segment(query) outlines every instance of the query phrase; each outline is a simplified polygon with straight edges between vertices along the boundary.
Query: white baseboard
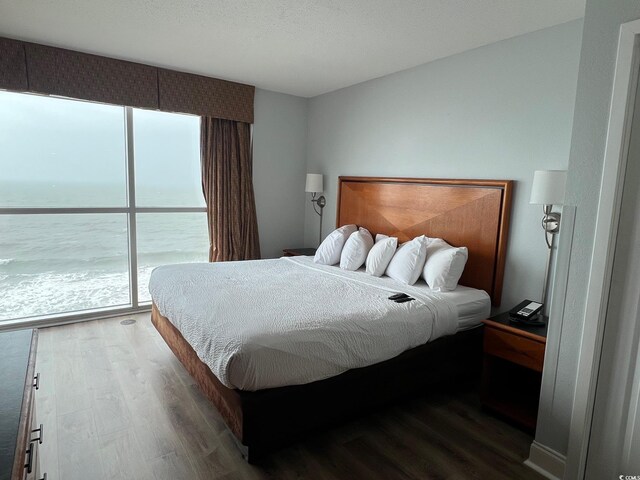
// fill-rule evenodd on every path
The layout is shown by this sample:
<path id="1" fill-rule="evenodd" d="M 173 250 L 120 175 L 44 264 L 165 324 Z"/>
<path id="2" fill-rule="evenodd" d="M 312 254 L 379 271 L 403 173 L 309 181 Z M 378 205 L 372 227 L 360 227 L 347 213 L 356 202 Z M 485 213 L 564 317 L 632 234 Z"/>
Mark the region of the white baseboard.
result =
<path id="1" fill-rule="evenodd" d="M 551 449 L 535 441 L 531 444 L 529 457 L 524 463 L 524 464 L 551 480 L 561 480 L 564 475 L 566 457 Z"/>

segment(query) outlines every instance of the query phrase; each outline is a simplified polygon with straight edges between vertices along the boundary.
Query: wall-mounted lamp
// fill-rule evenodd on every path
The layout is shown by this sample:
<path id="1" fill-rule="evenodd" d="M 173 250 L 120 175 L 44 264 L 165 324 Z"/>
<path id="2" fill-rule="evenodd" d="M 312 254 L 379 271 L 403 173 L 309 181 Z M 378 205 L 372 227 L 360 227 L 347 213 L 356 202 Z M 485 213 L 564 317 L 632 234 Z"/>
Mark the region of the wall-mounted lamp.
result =
<path id="1" fill-rule="evenodd" d="M 319 245 L 322 240 L 322 223 L 323 209 L 326 204 L 326 198 L 322 195 L 316 197 L 316 195 L 323 192 L 323 174 L 307 174 L 305 192 L 308 193 L 312 193 L 311 201 L 313 204 L 314 211 L 320 216 L 319 239 Z"/>
<path id="2" fill-rule="evenodd" d="M 548 249 L 548 256 L 544 279 L 542 298 L 542 303 L 546 305 L 547 290 L 548 278 L 551 260 L 551 251 L 553 243 L 554 235 L 559 232 L 561 216 L 560 213 L 551 211 L 554 205 L 563 205 L 565 194 L 565 188 L 567 173 L 565 170 L 539 170 L 534 173 L 533 183 L 531 193 L 530 204 L 534 204 L 543 205 L 543 213 L 542 224 Z"/>

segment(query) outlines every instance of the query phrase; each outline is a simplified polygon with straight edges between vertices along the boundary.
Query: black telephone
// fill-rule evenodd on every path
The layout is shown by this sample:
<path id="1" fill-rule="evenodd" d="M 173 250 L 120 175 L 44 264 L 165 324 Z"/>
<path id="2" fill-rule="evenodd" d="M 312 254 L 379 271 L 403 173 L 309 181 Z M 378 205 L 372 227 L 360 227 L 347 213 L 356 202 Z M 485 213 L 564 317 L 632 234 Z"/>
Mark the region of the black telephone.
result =
<path id="1" fill-rule="evenodd" d="M 512 320 L 533 325 L 544 325 L 544 323 L 537 320 L 538 315 L 542 309 L 543 305 L 542 303 L 536 302 L 529 300 L 525 300 L 509 311 L 510 316 Z"/>
<path id="2" fill-rule="evenodd" d="M 525 300 L 512 309 L 509 312 L 512 317 L 518 317 L 524 319 L 533 319 L 542 308 L 543 304 L 529 300 Z"/>

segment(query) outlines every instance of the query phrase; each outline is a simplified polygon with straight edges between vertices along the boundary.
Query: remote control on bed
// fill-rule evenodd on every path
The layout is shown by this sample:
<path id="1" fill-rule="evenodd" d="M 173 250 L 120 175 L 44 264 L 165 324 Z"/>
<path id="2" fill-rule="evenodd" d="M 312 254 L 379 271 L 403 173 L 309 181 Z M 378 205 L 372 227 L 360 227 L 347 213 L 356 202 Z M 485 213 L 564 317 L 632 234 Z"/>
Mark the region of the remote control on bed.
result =
<path id="1" fill-rule="evenodd" d="M 397 303 L 402 303 L 414 300 L 414 298 L 412 297 L 406 296 L 408 297 L 401 298 L 394 301 Z"/>
<path id="2" fill-rule="evenodd" d="M 397 293 L 395 294 L 394 294 L 389 297 L 387 297 L 391 300 L 398 300 L 402 298 L 406 298 L 410 297 L 406 294 L 404 293 Z"/>

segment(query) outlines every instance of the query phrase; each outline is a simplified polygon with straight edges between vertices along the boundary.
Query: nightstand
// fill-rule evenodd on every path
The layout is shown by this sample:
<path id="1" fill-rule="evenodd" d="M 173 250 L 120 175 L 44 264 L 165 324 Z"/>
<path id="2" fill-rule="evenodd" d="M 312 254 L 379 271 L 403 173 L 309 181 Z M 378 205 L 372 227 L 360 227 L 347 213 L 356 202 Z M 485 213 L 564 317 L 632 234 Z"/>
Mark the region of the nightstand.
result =
<path id="1" fill-rule="evenodd" d="M 314 256 L 316 252 L 316 248 L 285 248 L 287 249 L 283 249 L 283 256 Z"/>
<path id="2" fill-rule="evenodd" d="M 511 322 L 508 311 L 483 321 L 484 326 L 483 368 L 481 390 L 481 401 L 484 406 L 524 427 L 529 430 L 535 431 L 546 342 L 547 326 L 546 316 L 544 326 L 534 327 Z"/>

